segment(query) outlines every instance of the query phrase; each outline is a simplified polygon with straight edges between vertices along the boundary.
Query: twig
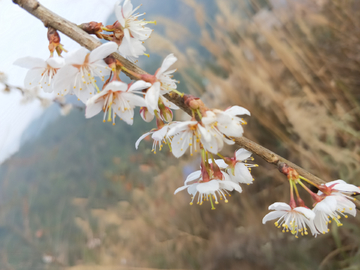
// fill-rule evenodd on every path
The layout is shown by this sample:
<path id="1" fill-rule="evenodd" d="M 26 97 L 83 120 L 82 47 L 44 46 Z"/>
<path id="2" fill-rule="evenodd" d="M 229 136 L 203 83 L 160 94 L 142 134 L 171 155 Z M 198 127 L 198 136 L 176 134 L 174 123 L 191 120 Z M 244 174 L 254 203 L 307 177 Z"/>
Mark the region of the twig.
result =
<path id="1" fill-rule="evenodd" d="M 12 1 L 42 21 L 46 27 L 50 26 L 58 30 L 84 47 L 90 50 L 94 49 L 102 44 L 100 41 L 91 36 L 71 22 L 63 18 L 44 7 L 37 0 L 14 0 Z M 315 176 L 304 169 L 280 156 L 276 154 L 264 147 L 244 137 L 234 138 L 236 145 L 244 148 L 255 154 L 263 159 L 267 162 L 277 166 L 279 162 L 285 163 L 290 167 L 294 168 L 299 174 L 319 185 L 327 182 Z M 140 74 L 148 74 L 146 72 L 117 53 L 113 53 L 112 56 L 119 60 L 124 67 L 128 70 Z M 184 102 L 184 98 L 174 93 L 164 95 L 166 98 L 175 104 L 191 116 L 191 110 Z M 355 201 L 357 208 L 360 209 L 360 202 Z M 135 79 L 132 75 L 126 72 L 125 72 L 131 79 Z"/>

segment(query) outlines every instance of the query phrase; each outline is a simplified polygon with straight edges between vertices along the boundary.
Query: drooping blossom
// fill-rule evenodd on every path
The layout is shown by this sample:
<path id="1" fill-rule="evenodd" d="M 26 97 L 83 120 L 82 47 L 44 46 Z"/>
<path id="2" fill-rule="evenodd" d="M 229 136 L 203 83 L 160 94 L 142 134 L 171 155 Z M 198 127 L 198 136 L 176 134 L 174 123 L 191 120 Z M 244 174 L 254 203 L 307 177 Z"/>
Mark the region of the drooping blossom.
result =
<path id="1" fill-rule="evenodd" d="M 108 83 L 103 90 L 92 97 L 87 101 L 86 106 L 86 112 L 85 114 L 86 118 L 90 118 L 97 114 L 102 110 L 104 111 L 104 123 L 106 120 L 106 115 L 108 115 L 108 121 L 112 121 L 115 125 L 115 119 L 117 114 L 123 122 L 124 120 L 127 124 L 131 125 L 133 124 L 134 110 L 136 106 L 140 107 L 145 105 L 145 99 L 140 95 L 136 95 L 143 93 L 140 91 L 147 88 L 151 85 L 143 81 L 137 81 L 130 85 L 117 81 Z"/>
<path id="2" fill-rule="evenodd" d="M 230 158 L 220 159 L 216 160 L 217 165 L 221 168 L 226 170 L 230 177 L 230 179 L 236 183 L 240 183 L 251 184 L 254 180 L 250 172 L 251 167 L 256 167 L 256 164 L 250 164 L 246 162 L 253 159 L 251 157 L 252 153 L 242 148 L 235 152 L 234 157 Z"/>
<path id="3" fill-rule="evenodd" d="M 25 78 L 24 83 L 26 89 L 31 89 L 37 86 L 42 89 L 46 92 L 53 92 L 54 77 L 59 69 L 65 65 L 64 59 L 59 57 L 53 57 L 49 58 L 45 61 L 39 58 L 29 57 L 25 57 L 19 59 L 14 62 L 14 64 L 19 66 L 25 68 L 29 69 Z"/>
<path id="4" fill-rule="evenodd" d="M 244 131 L 242 125 L 247 123 L 237 115 L 249 115 L 250 117 L 250 112 L 246 109 L 242 107 L 238 106 L 234 106 L 224 111 L 222 111 L 217 109 L 211 110 L 206 111 L 206 115 L 202 119 L 202 121 L 205 125 L 217 130 L 226 136 L 241 137 Z"/>
<path id="5" fill-rule="evenodd" d="M 307 228 L 308 227 L 313 235 L 317 234 L 314 224 L 315 213 L 311 210 L 307 208 L 303 207 L 297 207 L 293 208 L 289 205 L 285 203 L 281 202 L 277 202 L 271 205 L 270 205 L 268 209 L 273 211 L 269 213 L 263 218 L 262 222 L 264 225 L 267 221 L 277 219 L 275 226 L 279 228 L 282 228 L 282 232 L 290 232 L 298 238 L 299 233 L 302 235 L 308 235 Z"/>
<path id="6" fill-rule="evenodd" d="M 153 83 L 152 87 L 150 87 L 146 94 L 145 98 L 147 102 L 149 111 L 154 115 L 154 111 L 159 111 L 159 100 L 167 107 L 171 109 L 180 109 L 176 105 L 164 98 L 163 95 L 170 92 L 172 89 L 176 89 L 177 87 L 176 83 L 177 81 L 173 79 L 171 74 L 177 70 L 175 69 L 167 71 L 177 60 L 177 59 L 173 54 L 169 54 L 163 61 L 162 65 L 150 79 Z"/>
<path id="7" fill-rule="evenodd" d="M 89 53 L 85 48 L 81 48 L 68 54 L 67 58 L 65 59 L 66 63 L 58 72 L 54 83 L 55 91 L 58 95 L 63 96 L 69 94 L 75 94 L 84 104 L 92 95 L 96 94 L 96 81 L 95 77 L 100 77 L 103 82 L 104 78 L 110 74 L 111 70 L 103 59 L 117 50 L 117 44 L 113 42 L 108 42 L 98 47 Z"/>
<path id="8" fill-rule="evenodd" d="M 149 135 L 151 135 L 151 137 L 153 140 L 152 152 L 156 155 L 158 147 L 160 152 L 161 151 L 163 146 L 162 144 L 164 143 L 168 143 L 168 138 L 167 133 L 169 128 L 171 124 L 166 124 L 168 125 L 165 125 L 159 129 L 156 129 L 151 131 L 144 134 L 137 140 L 135 144 L 135 147 L 137 150 L 140 143 L 143 139 Z"/>
<path id="9" fill-rule="evenodd" d="M 217 205 L 220 200 L 224 199 L 227 204 L 228 201 L 226 197 L 229 193 L 229 191 L 235 190 L 241 194 L 242 190 L 240 186 L 231 181 L 229 177 L 225 172 L 221 172 L 222 176 L 218 177 L 215 176 L 210 178 L 207 172 L 204 171 L 204 168 L 201 170 L 196 171 L 187 176 L 183 186 L 175 190 L 174 194 L 176 194 L 180 191 L 187 189 L 188 193 L 192 196 L 192 200 L 189 205 L 192 205 L 197 194 L 197 204 L 202 205 L 205 200 L 210 201 L 214 200 Z"/>
<path id="10" fill-rule="evenodd" d="M 337 226 L 343 226 L 340 220 L 342 216 L 343 217 L 348 218 L 347 214 L 354 216 L 356 216 L 356 207 L 352 200 L 355 200 L 350 195 L 359 194 L 360 192 L 360 188 L 353 185 L 349 184 L 342 180 L 335 180 L 320 186 L 318 194 L 322 200 L 316 203 L 315 207 L 313 209 L 316 215 L 314 222 L 317 229 L 320 233 L 324 233 L 328 232 L 328 224 L 332 221 L 336 222 Z"/>
<path id="11" fill-rule="evenodd" d="M 152 31 L 153 30 L 145 26 L 147 23 L 156 23 L 154 22 L 145 21 L 138 18 L 145 14 L 134 13 L 141 7 L 139 6 L 134 9 L 132 4 L 130 0 L 123 1 L 118 1 L 115 6 L 115 12 L 117 19 L 121 26 L 123 31 L 124 36 L 122 42 L 119 47 L 119 51 L 123 56 L 128 58 L 132 61 L 132 58 L 138 58 L 138 56 L 143 55 L 146 49 L 141 42 L 149 38 Z"/>

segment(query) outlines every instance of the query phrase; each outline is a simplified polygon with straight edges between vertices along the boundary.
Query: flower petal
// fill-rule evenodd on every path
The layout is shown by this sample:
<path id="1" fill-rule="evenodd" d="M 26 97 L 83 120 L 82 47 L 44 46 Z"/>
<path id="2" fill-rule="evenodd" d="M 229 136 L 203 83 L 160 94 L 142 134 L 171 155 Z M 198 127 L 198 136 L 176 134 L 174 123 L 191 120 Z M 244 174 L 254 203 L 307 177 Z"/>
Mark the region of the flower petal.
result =
<path id="1" fill-rule="evenodd" d="M 90 52 L 89 61 L 91 63 L 93 63 L 99 60 L 102 60 L 118 49 L 118 45 L 114 42 L 110 42 L 103 44 L 92 51 Z"/>

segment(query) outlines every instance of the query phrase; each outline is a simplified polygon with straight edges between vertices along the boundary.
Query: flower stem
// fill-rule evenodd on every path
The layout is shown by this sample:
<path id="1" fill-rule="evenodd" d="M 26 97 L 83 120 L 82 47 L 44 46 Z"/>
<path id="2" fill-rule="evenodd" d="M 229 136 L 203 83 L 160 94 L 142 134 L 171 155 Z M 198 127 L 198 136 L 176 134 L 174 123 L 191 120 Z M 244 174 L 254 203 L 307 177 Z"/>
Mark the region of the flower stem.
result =
<path id="1" fill-rule="evenodd" d="M 319 188 L 319 186 L 306 178 L 300 175 L 299 174 L 299 178 L 316 187 Z"/>
<path id="2" fill-rule="evenodd" d="M 311 196 L 314 200 L 318 202 L 322 200 L 322 198 L 318 195 L 313 192 L 305 185 L 300 181 L 300 180 L 299 178 L 298 182 Z"/>
<path id="3" fill-rule="evenodd" d="M 122 65 L 121 64 L 121 69 L 127 73 L 130 74 L 138 79 L 141 79 L 141 75 L 134 72 L 128 69 Z"/>
<path id="4" fill-rule="evenodd" d="M 170 91 L 171 91 L 177 94 L 182 97 L 184 96 L 184 93 L 182 93 L 175 89 L 171 88 L 170 87 Z"/>
<path id="5" fill-rule="evenodd" d="M 225 157 L 219 153 L 216 154 L 221 158 L 224 159 Z"/>
<path id="6" fill-rule="evenodd" d="M 200 119 L 201 120 L 202 120 L 202 116 L 198 108 L 197 107 L 196 111 Z"/>

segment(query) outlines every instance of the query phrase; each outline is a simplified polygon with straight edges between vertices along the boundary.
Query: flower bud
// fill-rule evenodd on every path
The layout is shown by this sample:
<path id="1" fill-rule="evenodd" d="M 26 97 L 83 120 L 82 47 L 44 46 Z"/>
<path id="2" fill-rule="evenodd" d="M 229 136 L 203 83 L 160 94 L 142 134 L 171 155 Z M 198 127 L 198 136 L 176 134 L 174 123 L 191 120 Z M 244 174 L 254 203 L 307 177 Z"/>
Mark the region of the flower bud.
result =
<path id="1" fill-rule="evenodd" d="M 96 21 L 92 21 L 88 23 L 79 24 L 81 25 L 77 26 L 89 34 L 97 34 L 98 32 L 102 32 L 102 31 L 101 27 L 103 26 L 101 22 L 100 23 L 94 22 Z"/>

